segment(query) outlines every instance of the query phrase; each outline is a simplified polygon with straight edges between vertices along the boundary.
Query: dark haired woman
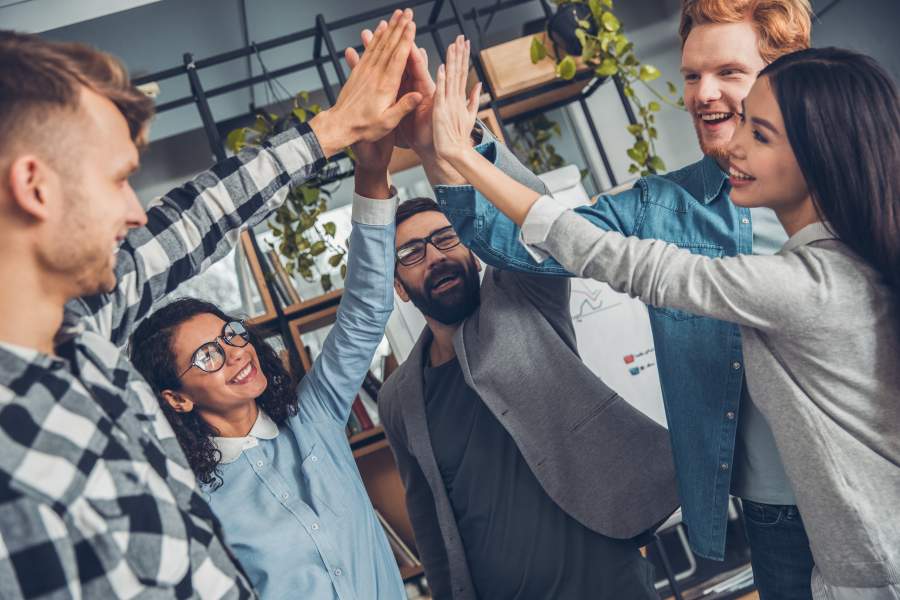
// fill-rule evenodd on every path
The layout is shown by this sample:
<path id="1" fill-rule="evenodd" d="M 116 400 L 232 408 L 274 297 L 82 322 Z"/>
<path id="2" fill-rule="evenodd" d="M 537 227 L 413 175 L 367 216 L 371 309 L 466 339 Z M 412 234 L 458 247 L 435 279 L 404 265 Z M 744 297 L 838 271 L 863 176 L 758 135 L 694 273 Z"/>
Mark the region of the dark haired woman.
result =
<path id="1" fill-rule="evenodd" d="M 140 325 L 132 340 L 132 360 L 154 389 L 216 516 L 222 522 L 225 538 L 263 598 L 405 598 L 405 593 L 395 560 L 360 477 L 344 432 L 350 409 L 380 341 L 393 306 L 394 230 L 396 202 L 354 197 L 353 220 L 346 285 L 337 320 L 311 370 L 295 388 L 274 350 L 240 321 L 205 302 L 185 298 L 160 309 Z"/>
<path id="2" fill-rule="evenodd" d="M 570 273 L 599 279 L 654 306 L 669 307 L 740 324 L 746 364 L 735 363 L 734 369 L 745 369 L 749 392 L 770 424 L 807 530 L 816 565 L 811 586 L 816 599 L 900 599 L 900 324 L 900 103 L 894 83 L 871 58 L 837 48 L 806 50 L 781 58 L 764 68 L 745 101 L 743 120 L 730 145 L 732 200 L 742 206 L 772 207 L 790 237 L 778 255 L 713 258 L 692 254 L 661 241 L 630 238 L 597 228 L 590 220 L 590 206 L 568 211 L 503 175 L 466 142 L 474 115 L 464 96 L 463 48 L 448 51 L 447 66 L 439 71 L 434 113 L 436 150 L 523 230 L 523 242 L 556 258 Z"/>

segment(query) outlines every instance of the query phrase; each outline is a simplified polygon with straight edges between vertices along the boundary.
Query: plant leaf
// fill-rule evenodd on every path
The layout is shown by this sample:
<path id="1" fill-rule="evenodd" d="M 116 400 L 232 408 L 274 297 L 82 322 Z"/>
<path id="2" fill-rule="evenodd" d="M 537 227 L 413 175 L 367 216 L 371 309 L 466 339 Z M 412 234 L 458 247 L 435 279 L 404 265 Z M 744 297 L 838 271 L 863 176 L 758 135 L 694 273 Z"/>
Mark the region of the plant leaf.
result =
<path id="1" fill-rule="evenodd" d="M 313 243 L 310 248 L 309 253 L 313 256 L 317 256 L 323 253 L 327 249 L 325 242 L 320 240 Z"/>
<path id="2" fill-rule="evenodd" d="M 601 18 L 601 22 L 603 26 L 606 30 L 611 32 L 615 32 L 619 30 L 621 26 L 620 22 L 614 14 L 610 12 L 605 12 Z"/>
<path id="3" fill-rule="evenodd" d="M 576 71 L 576 64 L 574 58 L 571 56 L 566 56 L 556 67 L 556 74 L 563 79 L 568 80 L 572 79 L 575 75 Z"/>
<path id="4" fill-rule="evenodd" d="M 586 33 L 585 29 L 581 28 L 576 28 L 575 33 L 576 38 L 583 47 L 586 43 Z"/>
<path id="5" fill-rule="evenodd" d="M 226 147 L 235 153 L 239 152 L 246 144 L 246 140 L 247 128 L 241 127 L 230 132 L 226 139 Z"/>
<path id="6" fill-rule="evenodd" d="M 336 224 L 333 222 L 327 222 L 323 224 L 323 228 L 327 235 L 334 237 L 336 234 Z"/>
<path id="7" fill-rule="evenodd" d="M 303 205 L 310 206 L 314 204 L 319 200 L 320 190 L 312 187 L 305 186 L 301 188 L 303 197 Z"/>
<path id="8" fill-rule="evenodd" d="M 544 45 L 540 39 L 536 35 L 532 39 L 530 50 L 531 60 L 533 64 L 535 64 L 546 57 L 546 49 Z"/>
<path id="9" fill-rule="evenodd" d="M 669 93 L 673 95 L 677 93 L 677 88 L 673 82 L 669 81 L 667 83 L 667 88 Z"/>
<path id="10" fill-rule="evenodd" d="M 614 75 L 618 72 L 619 68 L 616 60 L 612 58 L 604 58 L 600 66 L 596 69 L 596 73 L 601 76 L 610 76 Z"/>
<path id="11" fill-rule="evenodd" d="M 645 158 L 645 157 L 640 154 L 635 148 L 630 148 L 626 150 L 626 153 L 631 159 L 640 164 L 642 164 Z"/>
<path id="12" fill-rule="evenodd" d="M 639 76 L 640 80 L 646 82 L 654 80 L 661 76 L 661 72 L 657 68 L 651 65 L 646 65 L 641 65 Z"/>
<path id="13" fill-rule="evenodd" d="M 336 267 L 341 264 L 344 256 L 343 254 L 335 254 L 329 257 L 328 262 L 331 267 Z"/>
<path id="14" fill-rule="evenodd" d="M 648 109 L 652 112 L 657 112 L 661 110 L 661 107 L 659 103 L 655 101 L 652 101 L 648 103 Z"/>
<path id="15" fill-rule="evenodd" d="M 660 172 L 665 171 L 665 165 L 662 159 L 658 156 L 651 156 L 649 163 L 650 168 L 656 172 Z"/>

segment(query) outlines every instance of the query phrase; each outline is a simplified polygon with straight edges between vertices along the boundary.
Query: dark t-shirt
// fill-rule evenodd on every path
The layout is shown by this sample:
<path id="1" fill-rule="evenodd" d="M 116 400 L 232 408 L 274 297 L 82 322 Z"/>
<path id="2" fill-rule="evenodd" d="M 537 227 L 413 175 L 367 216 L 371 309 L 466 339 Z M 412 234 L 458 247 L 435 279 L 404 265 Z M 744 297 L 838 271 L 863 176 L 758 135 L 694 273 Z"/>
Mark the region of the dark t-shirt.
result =
<path id="1" fill-rule="evenodd" d="M 587 529 L 557 506 L 545 492 L 528 466 L 513 439 L 465 380 L 456 358 L 435 368 L 426 367 L 424 375 L 427 422 L 437 463 L 453 508 L 475 588 L 480 598 L 493 600 L 576 599 L 642 600 L 659 597 L 653 587 L 652 567 L 639 553 L 633 542 L 609 538 Z"/>

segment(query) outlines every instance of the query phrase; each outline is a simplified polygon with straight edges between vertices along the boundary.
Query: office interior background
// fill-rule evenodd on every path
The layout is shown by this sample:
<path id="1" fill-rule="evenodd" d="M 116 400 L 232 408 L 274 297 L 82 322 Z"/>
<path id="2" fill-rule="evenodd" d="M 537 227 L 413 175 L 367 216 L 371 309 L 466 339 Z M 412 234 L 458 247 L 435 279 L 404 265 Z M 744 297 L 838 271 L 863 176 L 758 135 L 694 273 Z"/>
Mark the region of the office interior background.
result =
<path id="1" fill-rule="evenodd" d="M 383 0 L 93 0 L 0 0 L 0 28 L 37 33 L 52 40 L 85 42 L 121 58 L 135 78 L 184 65 L 184 53 L 191 53 L 196 61 L 315 26 L 318 17 L 330 24 L 381 8 L 384 15 L 395 5 Z M 279 299 L 277 287 L 258 275 L 268 272 L 258 256 L 252 261 L 253 244 L 242 245 L 245 256 L 227 260 L 204 279 L 191 283 L 184 291 L 239 308 L 271 330 L 271 339 L 282 348 L 294 346 L 304 367 L 311 362 L 335 313 L 340 291 L 332 292 L 294 278 L 299 294 Z M 560 125 L 552 143 L 566 164 L 577 166 L 584 194 L 593 195 L 630 181 L 626 151 L 633 141 L 626 130 L 627 116 L 615 86 L 608 82 L 584 99 L 609 162 L 608 170 L 591 134 L 582 104 L 574 102 L 547 110 L 545 116 Z M 140 169 L 131 181 L 144 205 L 211 165 L 215 157 L 195 101 L 159 114 L 154 120 Z M 873 56 L 900 82 L 900 44 L 897 40 L 900 12 L 899 0 L 811 0 L 817 15 L 813 22 L 813 45 L 851 48 Z M 753 598 L 738 518 L 734 519 L 725 563 L 719 564 L 692 555 L 684 542 L 684 532 L 675 527 L 654 552 L 663 597 Z M 680 87 L 679 0 L 618 0 L 614 6 L 642 61 L 657 66 L 662 73 L 661 82 L 671 81 Z M 299 91 L 309 91 L 313 100 L 328 105 L 317 69 L 305 69 L 209 98 L 209 108 L 223 138 L 256 110 L 273 108 Z M 361 470 L 377 507 L 393 525 L 399 540 L 414 545 L 387 445 L 376 421 L 350 434 Z M 494 17 L 484 14 L 466 26 L 476 52 L 540 31 L 545 13 L 539 1 L 456 0 L 455 6 L 463 16 L 475 10 L 498 8 Z M 199 72 L 205 91 L 299 63 L 315 55 L 314 40 L 310 38 L 212 66 Z M 664 105 L 657 117 L 658 151 L 670 171 L 694 162 L 701 156 L 691 121 L 681 110 Z M 376 375 L 384 377 L 391 359 L 402 360 L 421 325 L 411 315 L 396 315 L 384 343 Z M 328 209 L 333 211 L 341 233 L 350 226 L 347 210 L 352 197 L 352 179 L 335 180 L 329 187 Z M 421 166 L 392 173 L 402 198 L 432 194 Z M 158 105 L 193 94 L 187 76 L 160 79 L 155 99 Z M 331 35 L 337 51 L 359 43 L 358 30 L 375 25 L 380 16 L 350 27 L 335 28 Z M 428 593 L 414 556 L 403 572 L 411 598 Z M 428 51 L 432 73 L 441 60 L 431 35 L 419 35 L 416 41 Z M 264 223 L 255 229 L 263 252 L 271 238 Z M 433 4 L 417 7 L 416 23 L 425 24 Z M 446 44 L 460 31 L 453 24 L 441 32 Z M 331 65 L 326 65 L 327 76 L 336 87 L 338 78 Z M 513 119 L 504 126 L 505 135 L 516 137 Z M 657 420 L 665 421 L 658 406 L 646 408 Z M 445 3 L 440 18 L 453 16 Z M 241 260 L 251 264 L 242 275 Z"/>

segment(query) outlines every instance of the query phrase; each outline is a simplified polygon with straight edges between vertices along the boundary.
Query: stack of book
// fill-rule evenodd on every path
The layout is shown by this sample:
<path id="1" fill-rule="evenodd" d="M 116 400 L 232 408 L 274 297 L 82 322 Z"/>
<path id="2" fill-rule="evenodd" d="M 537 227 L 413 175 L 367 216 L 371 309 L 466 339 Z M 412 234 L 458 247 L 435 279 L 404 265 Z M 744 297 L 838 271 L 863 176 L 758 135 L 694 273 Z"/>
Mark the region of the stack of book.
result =
<path id="1" fill-rule="evenodd" d="M 271 276 L 272 287 L 279 302 L 284 307 L 301 302 L 301 297 L 294 286 L 290 276 L 285 269 L 277 252 L 275 249 L 269 249 L 264 252 L 262 257 L 266 264 L 266 270 Z"/>
<path id="2" fill-rule="evenodd" d="M 377 396 L 382 383 L 369 371 L 364 379 L 361 389 L 353 403 L 347 426 L 347 436 L 352 436 L 374 428 L 379 424 L 377 405 Z"/>

